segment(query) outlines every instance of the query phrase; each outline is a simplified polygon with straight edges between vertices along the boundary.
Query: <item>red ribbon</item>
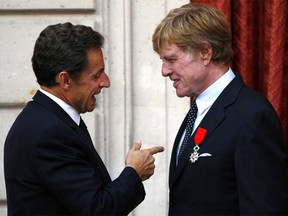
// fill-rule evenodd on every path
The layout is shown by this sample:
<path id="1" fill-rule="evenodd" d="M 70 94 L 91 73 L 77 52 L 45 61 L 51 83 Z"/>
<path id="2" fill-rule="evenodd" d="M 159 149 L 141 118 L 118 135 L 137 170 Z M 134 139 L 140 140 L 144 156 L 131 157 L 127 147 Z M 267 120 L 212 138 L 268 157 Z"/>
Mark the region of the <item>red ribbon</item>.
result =
<path id="1" fill-rule="evenodd" d="M 206 129 L 199 127 L 196 132 L 195 137 L 194 135 L 194 140 L 196 145 L 200 145 L 204 139 L 206 135 L 207 131 Z"/>

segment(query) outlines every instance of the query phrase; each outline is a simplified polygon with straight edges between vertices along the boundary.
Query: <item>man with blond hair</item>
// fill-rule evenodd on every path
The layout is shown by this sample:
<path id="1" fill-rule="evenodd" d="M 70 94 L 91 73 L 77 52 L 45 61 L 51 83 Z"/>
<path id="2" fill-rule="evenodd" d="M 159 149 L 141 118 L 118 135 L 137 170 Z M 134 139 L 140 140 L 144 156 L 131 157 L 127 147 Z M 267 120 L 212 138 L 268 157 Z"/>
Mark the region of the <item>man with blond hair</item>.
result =
<path id="1" fill-rule="evenodd" d="M 246 86 L 241 78 L 240 74 L 234 72 L 229 66 L 231 62 L 233 53 L 231 44 L 232 38 L 228 22 L 222 12 L 207 5 L 188 4 L 170 11 L 156 28 L 152 38 L 154 50 L 158 53 L 162 61 L 162 76 L 171 78 L 178 97 L 194 97 L 193 105 L 182 123 L 175 139 L 170 163 L 169 184 L 170 192 L 169 215 L 288 215 L 288 162 L 287 150 L 284 140 L 283 129 L 276 113 L 272 106 L 266 98 Z"/>

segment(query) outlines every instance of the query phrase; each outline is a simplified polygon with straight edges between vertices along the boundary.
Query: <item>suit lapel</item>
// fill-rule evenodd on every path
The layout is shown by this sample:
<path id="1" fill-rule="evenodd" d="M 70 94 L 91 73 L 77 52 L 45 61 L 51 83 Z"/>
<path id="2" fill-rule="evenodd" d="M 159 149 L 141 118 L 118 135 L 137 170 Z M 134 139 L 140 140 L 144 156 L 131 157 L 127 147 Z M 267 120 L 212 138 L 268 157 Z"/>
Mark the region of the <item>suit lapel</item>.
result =
<path id="1" fill-rule="evenodd" d="M 238 74 L 224 90 L 219 96 L 213 104 L 208 112 L 200 123 L 198 127 L 206 128 L 207 133 L 203 142 L 202 145 L 205 145 L 205 140 L 208 140 L 210 136 L 218 126 L 225 118 L 225 108 L 231 104 L 234 103 L 240 90 L 243 85 L 243 81 Z M 177 148 L 186 125 L 187 119 L 187 114 L 177 134 L 174 144 L 172 152 L 170 168 L 169 179 L 169 184 L 170 188 L 172 187 L 185 167 L 187 163 L 190 163 L 189 160 L 190 155 L 193 151 L 193 147 L 195 146 L 194 137 L 195 133 L 191 136 L 185 149 L 178 163 L 176 168 L 176 156 Z"/>

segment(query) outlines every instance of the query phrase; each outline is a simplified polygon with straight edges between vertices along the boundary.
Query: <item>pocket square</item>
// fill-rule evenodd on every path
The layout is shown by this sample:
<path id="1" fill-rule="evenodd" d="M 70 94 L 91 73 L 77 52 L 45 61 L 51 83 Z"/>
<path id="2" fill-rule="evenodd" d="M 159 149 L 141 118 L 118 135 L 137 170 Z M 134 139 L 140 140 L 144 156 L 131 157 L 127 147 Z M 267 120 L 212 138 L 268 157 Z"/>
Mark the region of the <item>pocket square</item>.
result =
<path id="1" fill-rule="evenodd" d="M 203 153 L 198 156 L 199 157 L 204 157 L 213 156 L 209 153 Z"/>

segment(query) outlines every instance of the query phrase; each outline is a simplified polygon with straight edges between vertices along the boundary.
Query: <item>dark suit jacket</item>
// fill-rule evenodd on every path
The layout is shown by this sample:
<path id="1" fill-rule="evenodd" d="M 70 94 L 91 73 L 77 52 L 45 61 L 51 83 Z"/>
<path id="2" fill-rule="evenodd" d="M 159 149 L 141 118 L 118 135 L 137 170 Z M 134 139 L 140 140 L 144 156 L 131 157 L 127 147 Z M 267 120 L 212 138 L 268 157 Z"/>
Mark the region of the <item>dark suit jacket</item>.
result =
<path id="1" fill-rule="evenodd" d="M 284 143 L 283 130 L 277 115 L 269 102 L 264 97 L 247 87 L 238 75 L 233 81 L 227 86 L 211 107 L 199 126 L 208 130 L 205 138 L 200 147 L 199 153 L 211 153 L 211 157 L 201 157 L 194 163 L 189 162 L 189 156 L 193 152 L 194 142 L 194 134 L 190 139 L 188 144 L 181 157 L 177 168 L 175 164 L 177 147 L 186 125 L 187 116 L 184 120 L 177 134 L 172 152 L 169 177 L 170 196 L 169 215 L 247 215 L 251 214 L 266 215 L 270 214 L 279 215 L 288 215 L 288 175 L 287 150 Z"/>
<path id="2" fill-rule="evenodd" d="M 126 215 L 142 201 L 145 196 L 144 188 L 140 178 L 134 169 L 126 167 L 117 179 L 112 182 L 104 164 L 95 149 L 90 138 L 68 115 L 64 110 L 48 97 L 38 91 L 31 102 L 30 101 L 17 118 L 10 130 L 7 136 L 4 149 L 4 163 L 8 208 L 8 215 Z"/>

